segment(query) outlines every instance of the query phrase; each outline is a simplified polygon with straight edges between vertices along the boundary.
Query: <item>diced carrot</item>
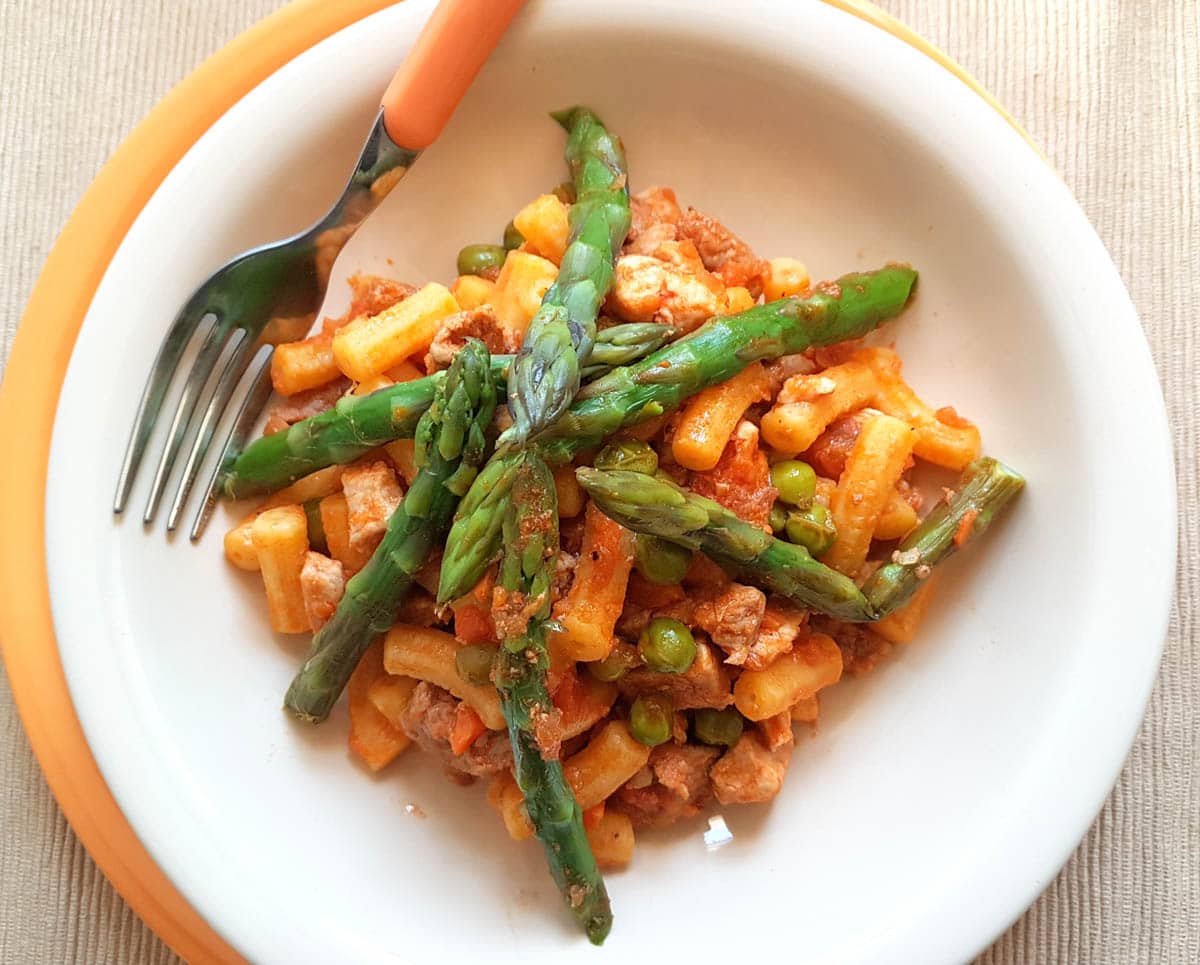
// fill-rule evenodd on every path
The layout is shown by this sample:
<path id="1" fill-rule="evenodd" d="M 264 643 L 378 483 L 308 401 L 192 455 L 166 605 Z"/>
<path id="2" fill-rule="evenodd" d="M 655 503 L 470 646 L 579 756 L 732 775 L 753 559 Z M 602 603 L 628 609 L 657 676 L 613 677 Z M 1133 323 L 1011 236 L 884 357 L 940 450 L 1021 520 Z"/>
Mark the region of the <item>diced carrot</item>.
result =
<path id="1" fill-rule="evenodd" d="M 496 641 L 496 634 L 491 611 L 492 588 L 494 584 L 494 571 L 489 571 L 468 595 L 455 602 L 452 606 L 454 613 L 454 633 L 459 642 L 466 644 Z"/>
<path id="2" fill-rule="evenodd" d="M 450 745 L 453 755 L 461 755 L 485 732 L 487 728 L 480 716 L 465 700 L 458 705 L 455 719 L 450 736 Z"/>
<path id="3" fill-rule="evenodd" d="M 601 801 L 600 803 L 584 811 L 582 816 L 585 829 L 595 829 L 600 825 L 605 813 L 605 802 Z"/>
<path id="4" fill-rule="evenodd" d="M 979 515 L 978 510 L 972 509 L 965 512 L 956 529 L 953 539 L 954 544 L 958 548 L 963 547 L 970 538 L 972 529 L 975 522 Z"/>

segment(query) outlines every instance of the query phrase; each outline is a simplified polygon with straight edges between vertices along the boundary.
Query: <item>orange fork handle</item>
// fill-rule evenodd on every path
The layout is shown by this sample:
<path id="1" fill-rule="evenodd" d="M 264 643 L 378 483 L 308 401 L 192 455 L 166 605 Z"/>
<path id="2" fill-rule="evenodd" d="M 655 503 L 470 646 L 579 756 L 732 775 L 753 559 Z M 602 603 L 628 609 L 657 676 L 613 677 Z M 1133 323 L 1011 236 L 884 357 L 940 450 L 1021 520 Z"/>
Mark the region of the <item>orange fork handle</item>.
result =
<path id="1" fill-rule="evenodd" d="M 435 141 L 477 74 L 526 0 L 441 0 L 384 95 L 382 101 L 385 128 L 389 136 L 398 146 L 421 151 Z"/>

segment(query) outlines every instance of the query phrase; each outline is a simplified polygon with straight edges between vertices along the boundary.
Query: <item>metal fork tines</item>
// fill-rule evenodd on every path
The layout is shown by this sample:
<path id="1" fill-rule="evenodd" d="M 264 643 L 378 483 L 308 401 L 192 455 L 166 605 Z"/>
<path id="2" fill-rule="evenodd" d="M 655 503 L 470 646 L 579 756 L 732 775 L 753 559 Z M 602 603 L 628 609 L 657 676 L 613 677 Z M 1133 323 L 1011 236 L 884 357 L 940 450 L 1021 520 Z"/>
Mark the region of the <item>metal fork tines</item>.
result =
<path id="1" fill-rule="evenodd" d="M 240 254 L 215 272 L 186 302 L 162 342 L 138 405 L 117 484 L 113 513 L 123 513 L 170 389 L 190 344 L 202 339 L 176 403 L 156 466 L 143 517 L 144 524 L 153 523 L 181 453 L 186 450 L 182 473 L 168 513 L 167 531 L 175 530 L 219 424 L 247 370 L 262 347 L 269 321 L 288 319 L 314 319 L 324 298 L 329 268 L 341 248 L 409 168 L 419 154 L 391 142 L 379 114 L 347 186 L 327 215 L 305 232 Z M 231 432 L 190 536 L 194 540 L 203 532 L 231 445 L 241 445 L 269 398 L 269 373 L 265 361 L 246 396 L 237 423 L 242 432 Z M 222 356 L 226 360 L 213 380 Z"/>

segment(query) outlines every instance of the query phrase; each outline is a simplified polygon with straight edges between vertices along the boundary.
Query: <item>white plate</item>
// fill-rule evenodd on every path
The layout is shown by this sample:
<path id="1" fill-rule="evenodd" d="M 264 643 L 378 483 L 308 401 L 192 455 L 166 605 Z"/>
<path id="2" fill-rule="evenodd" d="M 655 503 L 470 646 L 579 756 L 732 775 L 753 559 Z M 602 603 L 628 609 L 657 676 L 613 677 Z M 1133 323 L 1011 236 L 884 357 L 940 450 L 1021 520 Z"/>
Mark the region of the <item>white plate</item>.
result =
<path id="1" fill-rule="evenodd" d="M 234 252 L 302 227 L 337 191 L 373 115 L 376 98 L 431 5 L 410 0 L 330 38 L 264 82 L 207 132 L 157 191 L 114 258 L 81 332 L 58 409 L 48 484 L 48 564 L 59 647 L 77 711 L 106 781 L 152 855 L 213 926 L 252 961 L 333 963 L 433 959 L 548 962 L 567 954 L 724 962 L 770 951 L 813 962 L 951 962 L 971 957 L 1045 887 L 1096 813 L 1133 738 L 1158 662 L 1174 563 L 1173 484 L 1161 395 L 1136 318 L 1110 259 L 1063 184 L 1000 115 L 940 66 L 892 36 L 817 1 L 699 5 L 681 0 L 565 0 L 530 5 L 443 136 L 345 252 L 337 276 L 359 266 L 415 281 L 449 278 L 459 245 L 493 238 L 520 204 L 563 177 L 561 134 L 545 112 L 576 101 L 593 105 L 626 140 L 635 188 L 662 182 L 740 231 L 763 255 L 799 255 L 819 278 L 902 258 L 921 268 L 920 300 L 891 330 L 916 389 L 936 404 L 953 404 L 982 425 L 986 449 L 1028 474 L 1029 488 L 1005 523 L 954 565 L 921 639 L 869 677 L 831 691 L 818 738 L 799 747 L 784 790 L 772 807 L 727 809 L 734 843 L 706 854 L 698 826 L 640 838 L 633 868 L 610 878 L 617 923 L 604 952 L 589 951 L 560 908 L 535 844 L 510 844 L 481 792 L 449 785 L 432 762 L 412 752 L 376 780 L 347 760 L 343 715 L 318 730 L 291 725 L 279 705 L 305 642 L 270 635 L 256 577 L 235 572 L 222 561 L 219 518 L 199 548 L 143 532 L 135 516 L 114 524 L 109 502 L 125 431 L 162 330 L 193 285 Z M 406 816 L 405 803 L 418 803 L 428 819 Z"/>

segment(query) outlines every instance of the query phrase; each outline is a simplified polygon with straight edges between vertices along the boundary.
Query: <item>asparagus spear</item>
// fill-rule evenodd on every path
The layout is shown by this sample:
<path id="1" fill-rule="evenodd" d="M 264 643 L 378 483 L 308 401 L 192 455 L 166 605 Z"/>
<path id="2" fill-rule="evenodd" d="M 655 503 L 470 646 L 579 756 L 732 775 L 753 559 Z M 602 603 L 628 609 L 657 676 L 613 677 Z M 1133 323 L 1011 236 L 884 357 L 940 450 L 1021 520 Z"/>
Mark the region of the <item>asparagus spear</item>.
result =
<path id="1" fill-rule="evenodd" d="M 677 486 L 664 475 L 654 476 L 623 470 L 605 471 L 582 467 L 575 472 L 578 480 L 601 511 L 634 532 L 657 536 L 707 555 L 736 577 L 785 596 L 803 606 L 851 623 L 875 620 L 876 614 L 853 580 L 813 559 L 806 548 L 776 539 L 757 526 L 744 521 L 718 503 Z"/>
<path id="2" fill-rule="evenodd" d="M 395 385 L 365 396 L 347 396 L 331 409 L 295 424 L 288 429 L 256 440 L 238 455 L 222 483 L 222 496 L 237 499 L 276 490 L 329 465 L 349 463 L 373 448 L 413 434 L 423 413 L 429 408 L 439 383 L 446 377 L 444 372 L 427 377 Z M 617 365 L 627 364 L 655 351 L 676 334 L 669 326 L 641 323 L 616 325 L 599 332 L 588 361 L 588 372 L 594 377 Z M 491 365 L 498 391 L 503 392 L 512 356 L 492 356 Z"/>
<path id="3" fill-rule="evenodd" d="M 881 616 L 904 605 L 935 566 L 984 533 L 1006 506 L 1025 487 L 1024 477 L 994 458 L 985 457 L 976 460 L 967 467 L 952 498 L 937 505 L 917 527 L 899 545 L 890 562 L 879 568 L 863 585 L 862 592 L 871 605 Z"/>
<path id="4" fill-rule="evenodd" d="M 557 510 L 553 478 L 544 462 L 534 453 L 524 453 L 511 458 L 505 465 L 511 466 L 511 495 L 503 523 L 504 550 L 497 582 L 504 595 L 503 617 L 497 621 L 505 636 L 494 675 L 508 727 L 514 758 L 514 772 L 525 799 L 526 810 L 545 852 L 549 869 L 568 906 L 594 944 L 601 944 L 611 929 L 612 919 L 608 895 L 583 827 L 581 810 L 567 782 L 557 756 L 548 760 L 538 742 L 535 722 L 553 709 L 545 680 L 549 661 L 546 643 L 546 624 L 550 614 L 551 563 L 558 549 Z"/>
<path id="5" fill-rule="evenodd" d="M 612 284 L 614 260 L 630 227 L 630 207 L 623 147 L 588 108 L 574 107 L 552 115 L 569 133 L 565 154 L 576 186 L 576 200 L 569 213 L 569 242 L 560 264 L 559 273 L 529 325 L 513 367 L 509 406 L 514 421 L 497 442 L 501 450 L 520 448 L 528 438 L 556 420 L 570 404 L 581 384 L 581 359 L 586 359 L 596 338 L 596 318 L 601 304 Z"/>
<path id="6" fill-rule="evenodd" d="M 566 465 L 579 452 L 598 446 L 608 435 L 677 407 L 684 399 L 706 387 L 728 380 L 750 363 L 862 336 L 899 312 L 907 303 L 918 274 L 908 266 L 889 266 L 877 271 L 844 276 L 837 281 L 819 286 L 812 296 L 788 298 L 762 305 L 736 315 L 715 318 L 687 336 L 672 343 L 633 365 L 618 368 L 585 387 L 569 410 L 534 441 L 540 454 L 552 466 Z M 464 501 L 448 538 L 439 587 L 439 600 L 453 600 L 470 591 L 499 551 L 499 536 L 470 515 L 483 511 L 483 498 L 472 491 Z M 489 512 L 507 497 L 496 491 L 487 503 Z M 488 535 L 490 541 L 482 547 L 475 542 L 477 534 Z M 473 488 L 484 488 L 482 475 Z M 497 477 L 489 477 L 489 485 L 494 487 Z"/>
<path id="7" fill-rule="evenodd" d="M 994 458 L 981 458 L 968 467 L 953 498 L 937 507 L 901 544 L 892 561 L 879 569 L 860 590 L 850 579 L 813 559 L 806 548 L 776 539 L 712 501 L 686 491 L 663 476 L 653 477 L 633 472 L 579 468 L 576 476 L 602 512 L 633 531 L 660 537 L 706 554 L 737 578 L 785 596 L 802 605 L 846 622 L 872 622 L 903 606 L 934 567 L 972 539 L 982 534 L 1024 486 L 1024 478 Z"/>
<path id="8" fill-rule="evenodd" d="M 373 637 L 393 624 L 396 610 L 428 554 L 442 540 L 460 496 L 466 492 L 484 458 L 487 445 L 485 433 L 495 413 L 496 391 L 488 350 L 478 340 L 469 340 L 437 385 L 434 400 L 417 425 L 415 457 L 419 471 L 403 501 L 389 519 L 384 538 L 364 568 L 350 579 L 343 597 L 330 621 L 315 635 L 310 655 L 286 693 L 285 706 L 301 719 L 319 723 L 327 717 Z"/>

